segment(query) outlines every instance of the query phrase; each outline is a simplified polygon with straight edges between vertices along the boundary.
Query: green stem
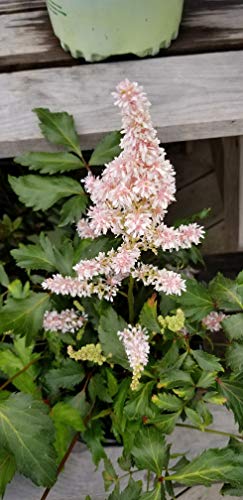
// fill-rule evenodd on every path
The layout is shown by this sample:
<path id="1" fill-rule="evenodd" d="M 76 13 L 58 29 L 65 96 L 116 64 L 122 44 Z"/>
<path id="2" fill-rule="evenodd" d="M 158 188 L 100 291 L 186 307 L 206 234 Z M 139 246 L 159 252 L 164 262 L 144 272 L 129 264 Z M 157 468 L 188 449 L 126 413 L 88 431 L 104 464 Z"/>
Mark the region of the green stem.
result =
<path id="1" fill-rule="evenodd" d="M 4 390 L 7 386 L 11 383 L 19 376 L 23 373 L 28 370 L 29 366 L 30 367 L 38 361 L 40 360 L 41 356 L 41 355 L 35 358 L 35 359 L 31 361 L 20 370 L 3 383 L 0 387 L 0 391 Z"/>
<path id="2" fill-rule="evenodd" d="M 188 424 L 182 424 L 180 423 L 176 424 L 177 427 L 181 427 L 196 430 L 203 432 L 220 435 L 228 437 L 235 439 L 239 439 L 243 440 L 243 435 L 230 433 L 213 429 L 205 428 L 202 430 L 201 428 Z"/>
<path id="3" fill-rule="evenodd" d="M 134 297 L 133 292 L 134 284 L 134 280 L 132 276 L 131 275 L 129 279 L 128 294 L 128 299 L 129 317 L 129 321 L 132 325 L 134 323 L 134 319 L 135 315 L 134 310 Z"/>

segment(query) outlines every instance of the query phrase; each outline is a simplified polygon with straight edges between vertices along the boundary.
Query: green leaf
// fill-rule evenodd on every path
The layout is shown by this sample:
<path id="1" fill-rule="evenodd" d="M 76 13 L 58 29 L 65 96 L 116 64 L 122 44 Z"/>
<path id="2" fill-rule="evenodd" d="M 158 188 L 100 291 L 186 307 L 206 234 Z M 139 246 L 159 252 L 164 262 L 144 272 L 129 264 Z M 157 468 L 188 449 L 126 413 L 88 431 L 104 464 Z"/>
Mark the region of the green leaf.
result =
<path id="1" fill-rule="evenodd" d="M 48 409 L 47 406 L 39 401 L 35 401 L 31 396 L 21 393 L 13 394 L 7 399 L 0 401 L 0 442 L 1 446 L 13 454 L 16 462 L 17 470 L 31 479 L 35 484 L 48 487 L 52 486 L 56 479 L 56 467 L 54 451 L 52 444 L 51 444 L 54 439 L 54 428 L 51 420 L 47 413 Z"/>
<path id="2" fill-rule="evenodd" d="M 136 482 L 131 478 L 130 478 L 128 486 L 121 493 L 119 490 L 119 485 L 117 485 L 115 489 L 112 493 L 108 498 L 108 500 L 137 500 L 141 498 L 140 496 L 142 488 L 142 481 L 136 481 Z"/>
<path id="3" fill-rule="evenodd" d="M 141 495 L 142 496 L 138 499 L 141 500 L 162 500 L 163 497 L 161 495 L 161 487 L 162 489 L 161 483 L 157 483 L 156 487 L 152 490 Z"/>
<path id="4" fill-rule="evenodd" d="M 85 212 L 88 202 L 88 198 L 84 194 L 81 196 L 79 195 L 71 197 L 69 200 L 64 203 L 61 209 L 60 215 L 61 217 L 59 225 L 59 227 L 62 227 L 74 222 L 78 222 L 81 217 L 81 215 Z"/>
<path id="5" fill-rule="evenodd" d="M 237 314 L 233 315 L 223 320 L 222 323 L 223 328 L 230 340 L 243 340 L 243 316 L 242 312 Z"/>
<path id="6" fill-rule="evenodd" d="M 104 465 L 105 469 L 102 473 L 103 478 L 105 487 L 105 491 L 108 491 L 110 487 L 113 483 L 115 483 L 118 478 L 118 477 L 110 459 L 109 458 L 105 458 L 104 461 Z"/>
<path id="7" fill-rule="evenodd" d="M 183 293 L 179 300 L 180 305 L 182 305 L 184 311 L 187 317 L 190 317 L 193 321 L 197 321 L 202 319 L 214 309 L 214 305 L 211 297 L 206 287 L 194 279 L 191 279 L 186 281 L 186 292 Z"/>
<path id="8" fill-rule="evenodd" d="M 0 264 L 0 284 L 5 287 L 8 287 L 9 283 L 9 279 L 2 264 Z"/>
<path id="9" fill-rule="evenodd" d="M 243 389 L 242 380 L 231 380 L 225 377 L 224 377 L 219 380 L 219 391 L 227 400 L 227 405 L 233 412 L 236 421 L 238 422 L 240 431 L 243 431 Z"/>
<path id="10" fill-rule="evenodd" d="M 158 385 L 159 388 L 166 388 L 166 389 L 178 387 L 189 386 L 193 386 L 194 384 L 190 374 L 182 370 L 174 369 L 170 369 L 172 370 L 168 370 L 162 377 L 161 375 Z"/>
<path id="11" fill-rule="evenodd" d="M 80 241 L 75 250 L 74 261 L 73 263 L 75 264 L 81 260 L 87 259 L 91 259 L 97 256 L 101 252 L 107 253 L 110 250 L 114 248 L 115 250 L 120 244 L 120 238 L 113 238 L 105 236 L 101 236 L 93 240 L 89 238 L 80 240 Z"/>
<path id="12" fill-rule="evenodd" d="M 62 274 L 72 274 L 72 263 L 73 251 L 72 244 L 68 241 L 63 241 L 60 250 L 52 243 L 48 237 L 41 233 L 38 244 L 32 245 L 22 245 L 22 243 L 18 249 L 15 249 L 10 252 L 19 267 L 29 270 L 45 270 L 51 272 L 58 271 Z"/>
<path id="13" fill-rule="evenodd" d="M 153 381 L 142 386 L 141 390 L 135 392 L 135 395 L 133 395 L 125 406 L 124 413 L 129 419 L 134 420 L 138 419 L 144 416 L 148 417 L 152 417 L 154 413 L 151 407 L 150 399 L 152 390 L 154 385 Z"/>
<path id="14" fill-rule="evenodd" d="M 85 374 L 81 364 L 74 361 L 70 359 L 65 359 L 62 364 L 59 368 L 53 368 L 48 371 L 45 375 L 44 380 L 47 385 L 51 390 L 53 394 L 59 391 L 59 389 L 73 389 L 76 385 L 81 383 L 84 378 Z"/>
<path id="15" fill-rule="evenodd" d="M 203 400 L 208 403 L 221 405 L 227 402 L 226 398 L 217 392 L 215 391 L 210 391 L 203 396 Z"/>
<path id="16" fill-rule="evenodd" d="M 154 297 L 151 297 L 144 305 L 140 313 L 139 318 L 139 322 L 142 326 L 147 328 L 150 331 L 158 333 L 161 333 L 161 328 L 158 322 L 157 317 L 157 301 L 152 298 Z"/>
<path id="17" fill-rule="evenodd" d="M 1 448 L 0 453 L 0 496 L 3 497 L 4 495 L 7 484 L 11 481 L 16 471 L 16 464 L 15 459 L 12 453 L 11 453 L 7 450 L 3 448 Z"/>
<path id="18" fill-rule="evenodd" d="M 173 431 L 177 422 L 181 412 L 179 411 L 175 413 L 170 413 L 161 415 L 158 417 L 152 419 L 148 419 L 148 423 L 153 424 L 158 430 L 164 434 L 171 434 Z"/>
<path id="19" fill-rule="evenodd" d="M 226 355 L 226 361 L 228 366 L 235 372 L 239 372 L 243 370 L 243 345 L 236 342 L 235 342 L 227 348 Z"/>
<path id="20" fill-rule="evenodd" d="M 39 293 L 31 292 L 28 298 L 20 299 L 9 298 L 4 306 L 0 311 L 0 332 L 3 333 L 9 331 L 14 331 L 14 333 L 22 336 L 26 336 L 26 343 L 28 346 L 42 327 L 44 312 L 48 309 L 49 303 L 49 295 L 45 293 Z"/>
<path id="21" fill-rule="evenodd" d="M 44 177 L 36 175 L 27 175 L 16 178 L 18 177 L 9 176 L 9 182 L 13 190 L 18 196 L 21 202 L 28 207 L 32 207 L 34 211 L 41 210 L 46 211 L 57 202 L 63 198 L 72 196 L 73 195 L 86 196 L 80 183 L 73 179 L 65 176 L 55 177 Z"/>
<path id="22" fill-rule="evenodd" d="M 78 169 L 82 168 L 84 165 L 80 158 L 70 153 L 62 152 L 29 152 L 15 158 L 14 161 L 20 165 L 29 167 L 30 170 L 34 171 L 38 171 L 42 174 L 47 174 L 51 175 L 59 173 L 67 172 Z"/>
<path id="23" fill-rule="evenodd" d="M 103 165 L 113 160 L 115 156 L 119 156 L 121 149 L 119 145 L 122 137 L 120 131 L 114 131 L 104 137 L 93 152 L 89 161 L 89 165 L 96 166 Z"/>
<path id="24" fill-rule="evenodd" d="M 0 360 L 0 370 L 9 377 L 11 377 L 28 365 L 30 363 L 40 356 L 37 354 L 32 354 L 33 346 L 26 347 L 24 338 L 15 338 L 13 348 L 6 349 L 1 351 Z M 40 397 L 40 392 L 35 383 L 36 378 L 38 373 L 36 366 L 32 365 L 24 372 L 16 377 L 12 382 L 15 387 L 21 391 L 32 394 L 38 398 Z"/>
<path id="25" fill-rule="evenodd" d="M 194 410 L 190 408 L 185 408 L 185 412 L 188 418 L 193 424 L 194 425 L 198 427 L 202 427 L 203 422 L 202 421 L 198 413 Z"/>
<path id="26" fill-rule="evenodd" d="M 87 445 L 91 452 L 93 461 L 96 466 L 99 464 L 100 460 L 106 458 L 106 454 L 102 445 L 101 442 L 103 440 L 104 434 L 100 422 L 96 420 L 90 422 L 89 428 L 83 433 L 83 437 Z"/>
<path id="27" fill-rule="evenodd" d="M 241 486 L 232 486 L 229 484 L 224 484 L 224 485 L 220 491 L 221 495 L 224 496 L 231 496 L 243 498 L 243 485 Z"/>
<path id="28" fill-rule="evenodd" d="M 176 396 L 171 394 L 165 393 L 159 393 L 158 395 L 154 395 L 152 398 L 153 403 L 159 408 L 164 411 L 174 412 L 179 410 L 182 409 L 183 405 L 183 401 Z"/>
<path id="29" fill-rule="evenodd" d="M 236 478 L 237 473 L 240 475 L 236 468 L 237 464 L 234 452 L 228 448 L 222 449 L 211 449 L 204 452 L 193 460 L 187 465 L 179 470 L 176 474 L 171 475 L 169 479 L 178 482 L 187 486 L 191 486 L 201 484 L 207 486 L 209 486 L 214 483 L 232 480 L 232 479 Z"/>
<path id="30" fill-rule="evenodd" d="M 215 381 L 217 374 L 217 372 L 208 372 L 204 371 L 200 376 L 196 385 L 200 388 L 207 388 L 213 386 L 215 386 Z"/>
<path id="31" fill-rule="evenodd" d="M 242 311 L 243 307 L 243 283 L 238 283 L 229 279 L 224 277 L 223 275 L 219 273 L 210 284 L 209 287 L 210 292 L 216 304 L 217 308 L 222 309 L 226 311 Z"/>
<path id="32" fill-rule="evenodd" d="M 191 353 L 194 358 L 202 370 L 209 371 L 224 371 L 223 367 L 222 366 L 219 362 L 219 358 L 213 355 L 201 350 L 191 350 Z"/>
<path id="33" fill-rule="evenodd" d="M 111 353 L 110 361 L 118 364 L 122 366 L 127 369 L 129 369 L 129 366 L 125 350 L 122 343 L 118 337 L 117 332 L 122 330 L 127 327 L 127 323 L 125 321 L 122 317 L 117 315 L 116 311 L 110 306 L 104 312 L 101 316 L 99 325 L 98 330 L 100 343 L 101 343 L 103 352 L 108 357 Z"/>
<path id="34" fill-rule="evenodd" d="M 46 108 L 36 108 L 32 110 L 37 114 L 40 123 L 39 124 L 41 130 L 43 134 L 50 142 L 55 144 L 64 146 L 68 151 L 72 151 L 80 155 L 80 150 L 79 139 L 75 127 L 74 120 L 72 116 L 65 112 L 60 112 L 56 113 L 50 112 L 50 110 Z"/>
<path id="35" fill-rule="evenodd" d="M 51 414 L 55 427 L 55 440 L 54 444 L 58 458 L 58 462 L 62 459 L 75 433 L 74 431 L 84 432 L 85 427 L 79 411 L 75 408 L 68 404 L 63 402 L 58 402 L 52 409 Z"/>
<path id="36" fill-rule="evenodd" d="M 164 437 L 159 430 L 152 427 L 145 427 L 138 432 L 136 436 L 135 443 L 131 451 L 131 453 L 134 458 L 135 463 L 138 469 L 142 470 L 144 469 L 149 470 L 155 472 L 159 476 L 161 476 L 162 470 L 165 465 L 166 466 L 168 449 L 167 448 Z"/>

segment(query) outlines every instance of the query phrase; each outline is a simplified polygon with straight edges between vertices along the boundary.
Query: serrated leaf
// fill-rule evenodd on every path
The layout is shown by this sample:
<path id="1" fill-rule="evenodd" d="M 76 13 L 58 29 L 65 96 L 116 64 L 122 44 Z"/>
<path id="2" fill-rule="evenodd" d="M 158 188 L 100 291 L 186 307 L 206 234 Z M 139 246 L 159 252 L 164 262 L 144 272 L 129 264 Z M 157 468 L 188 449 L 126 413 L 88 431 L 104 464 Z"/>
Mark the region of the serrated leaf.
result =
<path id="1" fill-rule="evenodd" d="M 176 396 L 172 394 L 164 393 L 159 393 L 158 395 L 154 395 L 152 398 L 153 403 L 157 406 L 162 410 L 172 412 L 182 409 L 184 402 Z"/>
<path id="2" fill-rule="evenodd" d="M 9 283 L 9 279 L 5 270 L 2 264 L 0 264 L 0 284 L 5 287 L 8 287 Z"/>
<path id="3" fill-rule="evenodd" d="M 105 459 L 106 458 L 106 454 L 102 445 L 102 441 L 104 437 L 104 433 L 100 422 L 96 420 L 90 422 L 90 425 L 88 429 L 83 433 L 83 437 L 87 445 L 91 452 L 93 461 L 96 466 L 98 465 L 101 459 Z"/>
<path id="4" fill-rule="evenodd" d="M 223 449 L 211 449 L 204 452 L 175 474 L 171 475 L 169 479 L 178 482 L 187 486 L 191 486 L 201 484 L 207 486 L 209 486 L 214 483 L 232 480 L 233 477 L 235 481 L 238 474 L 240 480 L 240 470 L 234 452 L 228 448 Z"/>
<path id="5" fill-rule="evenodd" d="M 0 496 L 3 497 L 4 495 L 7 484 L 10 483 L 16 471 L 16 464 L 15 459 L 12 453 L 11 453 L 7 450 L 3 448 L 1 448 L 0 453 Z"/>
<path id="6" fill-rule="evenodd" d="M 166 389 L 173 388 L 187 386 L 193 386 L 194 384 L 190 374 L 182 370 L 174 369 L 172 369 L 167 371 L 164 375 L 160 377 L 158 385 L 159 388 L 168 388 Z"/>
<path id="7" fill-rule="evenodd" d="M 10 252 L 19 267 L 29 270 L 45 270 L 51 272 L 58 271 L 62 274 L 72 274 L 72 268 L 73 248 L 71 242 L 67 241 L 63 241 L 60 249 L 53 244 L 48 237 L 41 233 L 38 244 L 32 245 L 20 245 L 18 249 L 15 249 Z"/>
<path id="8" fill-rule="evenodd" d="M 26 345 L 29 345 L 35 337 L 38 332 L 42 327 L 44 313 L 48 308 L 50 304 L 49 294 L 32 292 L 26 299 L 19 299 L 9 298 L 4 306 L 0 311 L 0 332 L 3 333 L 11 330 L 15 333 L 26 337 Z"/>
<path id="9" fill-rule="evenodd" d="M 207 388 L 215 385 L 215 381 L 217 374 L 217 372 L 207 372 L 205 371 L 201 373 L 201 374 L 196 385 L 200 388 Z"/>
<path id="10" fill-rule="evenodd" d="M 220 359 L 215 356 L 204 351 L 200 350 L 191 350 L 191 353 L 193 357 L 196 361 L 202 370 L 209 371 L 224 371 L 223 366 L 219 363 Z"/>
<path id="11" fill-rule="evenodd" d="M 55 440 L 54 444 L 58 458 L 58 462 L 62 459 L 76 431 L 83 432 L 85 429 L 84 423 L 79 411 L 75 408 L 68 404 L 63 402 L 58 402 L 52 409 L 51 414 L 55 427 Z"/>
<path id="12" fill-rule="evenodd" d="M 58 392 L 60 388 L 67 389 L 72 389 L 76 385 L 81 383 L 84 377 L 84 371 L 80 363 L 78 363 L 70 359 L 67 359 L 62 362 L 62 365 L 58 368 L 53 368 L 48 371 L 45 375 L 44 379 L 46 384 L 50 388 L 53 393 Z"/>
<path id="13" fill-rule="evenodd" d="M 103 479 L 104 481 L 105 491 L 108 491 L 111 485 L 117 481 L 118 477 L 111 461 L 107 456 L 104 460 L 104 470 L 102 473 Z"/>
<path id="14" fill-rule="evenodd" d="M 198 427 L 201 427 L 203 423 L 199 415 L 196 411 L 191 408 L 185 408 L 185 412 L 188 418 L 193 424 L 194 425 Z"/>
<path id="15" fill-rule="evenodd" d="M 74 260 L 74 264 L 81 260 L 87 259 L 91 259 L 97 256 L 101 252 L 106 253 L 113 248 L 116 249 L 120 244 L 119 238 L 113 238 L 105 236 L 101 236 L 93 240 L 89 238 L 80 240 L 80 241 L 75 249 Z"/>
<path id="16" fill-rule="evenodd" d="M 214 305 L 211 297 L 206 287 L 194 279 L 191 279 L 186 281 L 186 291 L 182 295 L 179 300 L 180 306 L 181 304 L 184 312 L 185 312 L 186 316 L 191 318 L 192 320 L 197 321 L 202 319 L 214 309 Z"/>
<path id="17" fill-rule="evenodd" d="M 46 174 L 53 175 L 59 173 L 67 172 L 79 169 L 83 167 L 84 165 L 80 158 L 70 153 L 62 152 L 29 152 L 15 158 L 14 161 L 20 165 L 29 167 L 29 170 L 38 171 L 42 174 Z"/>
<path id="18" fill-rule="evenodd" d="M 141 470 L 146 469 L 155 472 L 159 476 L 161 475 L 163 467 L 164 467 L 167 461 L 167 456 L 168 450 L 165 441 L 164 437 L 161 432 L 153 427 L 145 427 L 138 432 L 136 436 L 135 443 L 132 448 L 131 453 L 134 459 L 137 468 Z"/>
<path id="19" fill-rule="evenodd" d="M 98 329 L 99 337 L 100 342 L 102 346 L 102 350 L 106 356 L 113 355 L 108 359 L 112 362 L 119 364 L 125 368 L 130 369 L 124 347 L 122 343 L 118 337 L 117 332 L 124 330 L 127 326 L 127 324 L 123 318 L 117 314 L 115 310 L 111 306 L 106 309 L 102 315 L 101 315 Z"/>
<path id="20" fill-rule="evenodd" d="M 69 197 L 75 195 L 79 195 L 86 196 L 80 183 L 73 179 L 65 176 L 55 177 L 57 176 L 49 177 L 44 177 L 37 175 L 27 175 L 16 178 L 18 177 L 9 176 L 9 182 L 13 190 L 18 196 L 21 202 L 28 207 L 32 207 L 34 211 L 41 210 L 47 210 L 60 200 L 66 197 Z"/>
<path id="21" fill-rule="evenodd" d="M 224 319 L 222 323 L 223 328 L 230 340 L 243 340 L 243 313 L 239 313 Z"/>
<path id="22" fill-rule="evenodd" d="M 40 356 L 37 354 L 32 354 L 33 346 L 26 347 L 24 338 L 14 338 L 14 346 L 8 349 L 1 351 L 0 360 L 0 370 L 9 377 L 13 376 L 25 367 Z M 15 387 L 21 391 L 32 394 L 33 396 L 40 397 L 40 392 L 35 383 L 35 379 L 38 373 L 35 365 L 32 365 L 24 372 L 13 379 L 12 383 Z"/>
<path id="23" fill-rule="evenodd" d="M 112 493 L 108 498 L 108 500 L 136 500 L 140 499 L 140 495 L 142 488 L 142 481 L 136 481 L 136 482 L 131 478 L 130 478 L 128 486 L 121 493 L 119 490 L 119 485 L 117 485 L 115 489 Z"/>
<path id="24" fill-rule="evenodd" d="M 37 485 L 49 487 L 53 485 L 56 479 L 56 467 L 54 451 L 52 444 L 54 437 L 54 428 L 51 420 L 47 413 L 48 407 L 39 401 L 35 401 L 30 395 L 20 393 L 13 394 L 7 399 L 0 401 L 0 440 L 1 446 L 8 450 L 14 455 L 18 471 L 30 478 Z"/>
<path id="25" fill-rule="evenodd" d="M 243 284 L 229 279 L 224 277 L 223 275 L 219 273 L 210 284 L 209 287 L 210 292 L 218 308 L 227 311 L 243 311 Z"/>
<path id="26" fill-rule="evenodd" d="M 89 165 L 96 166 L 103 165 L 113 160 L 115 156 L 117 156 L 120 154 L 121 150 L 120 146 L 119 146 L 121 138 L 121 133 L 118 131 L 114 131 L 104 137 L 94 150 L 89 161 Z"/>
<path id="27" fill-rule="evenodd" d="M 161 328 L 158 322 L 157 317 L 157 301 L 152 298 L 154 297 L 152 297 L 146 301 L 140 313 L 139 318 L 139 322 L 142 326 L 147 328 L 150 331 L 158 333 L 161 333 Z"/>
<path id="28" fill-rule="evenodd" d="M 208 403 L 221 405 L 226 403 L 226 398 L 217 392 L 215 391 L 210 391 L 203 396 L 203 400 Z"/>
<path id="29" fill-rule="evenodd" d="M 173 431 L 177 422 L 181 412 L 179 411 L 175 413 L 173 413 L 163 414 L 159 416 L 152 419 L 148 419 L 148 423 L 153 424 L 158 430 L 164 434 L 171 434 Z"/>
<path id="30" fill-rule="evenodd" d="M 241 486 L 232 486 L 229 484 L 224 484 L 224 485 L 220 491 L 221 495 L 224 496 L 231 496 L 243 498 L 243 485 Z"/>
<path id="31" fill-rule="evenodd" d="M 243 386 L 241 380 L 231 380 L 225 377 L 219 380 L 219 392 L 225 397 L 227 401 L 227 405 L 233 412 L 235 419 L 239 426 L 241 432 L 243 429 Z"/>
<path id="32" fill-rule="evenodd" d="M 40 123 L 39 124 L 41 130 L 43 134 L 50 142 L 55 144 L 64 146 L 67 150 L 72 151 L 80 155 L 80 150 L 79 139 L 76 131 L 73 117 L 66 112 L 61 112 L 55 113 L 46 108 L 36 108 L 32 110 L 37 114 Z"/>
<path id="33" fill-rule="evenodd" d="M 67 201 L 63 204 L 60 214 L 61 218 L 59 223 L 59 227 L 62 227 L 68 225 L 69 223 L 78 222 L 81 217 L 81 215 L 85 212 L 88 202 L 88 198 L 82 192 L 82 195 L 73 196 Z"/>
<path id="34" fill-rule="evenodd" d="M 129 419 L 134 420 L 138 419 L 144 416 L 149 417 L 153 416 L 153 411 L 150 403 L 151 393 L 155 382 L 150 382 L 143 385 L 141 389 L 134 394 L 128 401 L 124 408 L 124 413 Z"/>
<path id="35" fill-rule="evenodd" d="M 161 483 L 157 483 L 156 487 L 152 490 L 148 492 L 142 494 L 139 500 L 162 500 L 161 489 L 162 488 Z"/>
<path id="36" fill-rule="evenodd" d="M 229 367 L 235 372 L 241 372 L 243 369 L 243 345 L 236 342 L 235 342 L 227 348 L 226 355 L 226 362 Z"/>

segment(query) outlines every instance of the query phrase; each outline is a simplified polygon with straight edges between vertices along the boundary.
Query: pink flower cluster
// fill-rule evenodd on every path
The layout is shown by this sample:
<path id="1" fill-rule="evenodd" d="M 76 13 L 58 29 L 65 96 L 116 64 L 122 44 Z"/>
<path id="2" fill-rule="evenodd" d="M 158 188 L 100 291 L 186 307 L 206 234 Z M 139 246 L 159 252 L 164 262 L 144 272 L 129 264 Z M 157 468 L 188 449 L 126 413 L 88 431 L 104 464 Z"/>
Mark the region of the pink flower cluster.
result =
<path id="1" fill-rule="evenodd" d="M 73 309 L 66 309 L 59 313 L 55 310 L 49 312 L 47 311 L 44 315 L 43 326 L 46 331 L 59 331 L 63 333 L 68 333 L 66 332 L 74 333 L 82 327 L 87 319 L 87 316 L 84 314 L 80 315 Z"/>
<path id="2" fill-rule="evenodd" d="M 203 229 L 195 223 L 174 228 L 166 226 L 163 221 L 169 205 L 175 198 L 175 172 L 159 143 L 155 129 L 153 128 L 149 111 L 150 104 L 142 88 L 135 83 L 125 80 L 119 84 L 115 95 L 115 104 L 121 109 L 123 130 L 124 135 L 121 141 L 122 153 L 108 164 L 100 177 L 95 177 L 90 171 L 83 182 L 93 204 L 88 210 L 86 218 L 82 218 L 76 227 L 81 238 L 94 238 L 111 232 L 124 240 L 118 250 L 112 250 L 106 254 L 100 253 L 96 258 L 79 262 L 74 268 L 77 274 L 77 278 L 63 277 L 57 274 L 44 282 L 43 287 L 57 293 L 80 297 L 94 294 L 112 301 L 123 279 L 131 273 L 134 278 L 142 280 L 145 285 L 153 285 L 156 290 L 180 295 L 185 288 L 185 281 L 175 272 L 139 263 L 141 252 L 149 249 L 156 253 L 159 248 L 166 250 L 177 250 L 181 248 L 188 248 L 193 244 L 199 244 L 204 234 Z"/>
<path id="3" fill-rule="evenodd" d="M 143 370 L 148 362 L 148 356 L 150 349 L 148 339 L 148 333 L 146 329 L 141 327 L 138 323 L 135 327 L 129 325 L 122 331 L 118 331 L 117 335 L 124 345 L 125 350 L 131 367 L 133 371 L 133 377 L 131 387 L 134 391 L 137 387 Z"/>
<path id="4" fill-rule="evenodd" d="M 221 327 L 221 323 L 226 317 L 225 313 L 219 312 L 214 311 L 210 313 L 202 320 L 203 327 L 204 325 L 207 329 L 208 330 L 212 332 L 217 332 L 221 330 L 222 326 Z"/>

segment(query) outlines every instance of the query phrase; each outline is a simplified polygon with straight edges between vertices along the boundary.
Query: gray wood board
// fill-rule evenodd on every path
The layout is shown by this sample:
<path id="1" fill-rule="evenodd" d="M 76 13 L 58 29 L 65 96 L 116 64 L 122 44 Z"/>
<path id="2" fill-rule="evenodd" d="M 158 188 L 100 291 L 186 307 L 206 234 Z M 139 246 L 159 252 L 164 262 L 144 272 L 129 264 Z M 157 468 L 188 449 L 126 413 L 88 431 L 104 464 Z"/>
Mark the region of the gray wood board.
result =
<path id="1" fill-rule="evenodd" d="M 48 107 L 54 111 L 66 110 L 74 115 L 83 148 L 92 148 L 104 134 L 121 127 L 120 117 L 117 110 L 113 105 L 111 94 L 118 82 L 125 78 L 137 81 L 144 86 L 152 105 L 152 117 L 161 141 L 169 142 L 216 137 L 239 135 L 243 134 L 243 51 L 229 52 L 144 60 L 77 66 L 69 68 L 43 69 L 0 75 L 0 114 L 1 118 L 0 133 L 0 157 L 8 157 L 30 149 L 46 149 L 46 143 L 41 137 L 36 118 L 30 109 L 41 106 Z"/>
<path id="2" fill-rule="evenodd" d="M 52 489 L 48 496 L 48 500 L 83 500 L 87 494 L 91 495 L 92 500 L 106 500 L 108 496 L 104 491 L 102 477 L 102 465 L 96 473 L 95 468 L 91 461 L 89 452 L 85 450 L 84 446 L 78 443 L 75 447 L 67 463 L 56 484 Z M 196 430 L 190 430 L 182 428 L 177 428 L 173 434 L 167 438 L 172 444 L 172 453 L 176 453 L 187 452 L 187 456 L 191 458 L 199 454 L 205 449 L 212 447 L 224 447 L 227 443 L 227 438 L 217 435 L 203 433 Z M 16 476 L 7 488 L 6 494 L 3 500 L 40 500 L 42 494 L 44 490 L 35 486 L 28 480 L 21 476 Z M 232 415 L 226 408 L 213 406 L 213 411 L 215 422 L 212 427 L 232 433 L 237 432 Z M 196 487 L 188 491 L 180 498 L 197 500 L 201 499 L 218 500 L 215 494 L 215 487 L 211 490 L 207 488 L 198 488 L 199 493 L 197 497 L 195 493 Z M 114 462 L 120 454 L 119 448 L 113 447 L 106 450 Z M 190 491 L 194 496 L 188 496 Z"/>
<path id="3" fill-rule="evenodd" d="M 80 61 L 75 61 L 60 48 L 58 39 L 53 34 L 46 9 L 44 0 L 0 0 L 0 67 L 2 71 L 47 66 L 80 64 Z M 168 50 L 162 50 L 159 55 L 169 55 L 208 51 L 235 49 L 243 49 L 243 4 L 241 0 L 185 0 L 185 7 L 179 37 Z"/>

